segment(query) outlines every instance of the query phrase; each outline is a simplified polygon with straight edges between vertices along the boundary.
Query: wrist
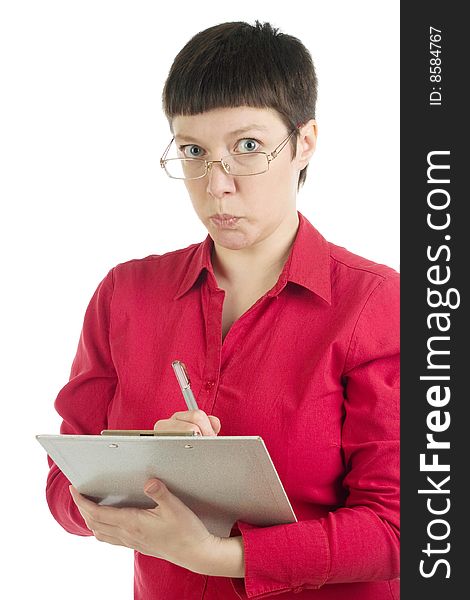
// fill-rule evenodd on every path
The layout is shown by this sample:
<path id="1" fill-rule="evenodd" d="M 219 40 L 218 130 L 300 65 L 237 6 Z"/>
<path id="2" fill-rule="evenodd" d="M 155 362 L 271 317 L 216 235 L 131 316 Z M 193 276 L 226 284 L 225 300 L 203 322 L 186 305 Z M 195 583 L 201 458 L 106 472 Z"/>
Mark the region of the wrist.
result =
<path id="1" fill-rule="evenodd" d="M 244 548 L 242 536 L 224 538 L 213 536 L 209 539 L 207 550 L 200 555 L 202 563 L 198 569 L 193 571 L 206 575 L 228 577 L 243 578 L 245 574 L 244 557 Z"/>

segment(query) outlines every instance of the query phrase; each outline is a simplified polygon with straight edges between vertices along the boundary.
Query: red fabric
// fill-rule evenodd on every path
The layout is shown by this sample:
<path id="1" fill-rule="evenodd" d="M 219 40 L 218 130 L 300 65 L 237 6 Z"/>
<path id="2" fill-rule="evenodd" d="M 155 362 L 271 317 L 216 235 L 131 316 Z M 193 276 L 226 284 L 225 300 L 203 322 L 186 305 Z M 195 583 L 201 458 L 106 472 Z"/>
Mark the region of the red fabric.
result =
<path id="1" fill-rule="evenodd" d="M 210 577 L 194 573 L 163 560 L 135 553 L 135 600 L 170 600 L 259 598 L 279 594 L 283 597 L 327 600 L 397 600 L 399 592 L 399 275 L 391 268 L 368 261 L 326 241 L 299 212 L 299 228 L 292 250 L 276 285 L 235 322 L 222 343 L 221 314 L 225 293 L 217 287 L 211 264 L 212 238 L 177 251 L 133 260 L 115 266 L 100 283 L 89 304 L 69 381 L 58 394 L 55 405 L 63 420 L 61 434 L 98 434 L 103 428 L 153 428 L 154 423 L 186 408 L 170 363 L 176 358 L 185 361 L 200 409 L 221 419 L 221 435 L 260 435 L 265 442 L 299 522 L 262 528 L 238 521 L 231 534 L 242 534 L 245 550 L 245 579 Z M 80 535 L 90 535 L 68 492 L 68 480 L 51 461 L 46 494 L 52 514 L 67 531 Z"/>

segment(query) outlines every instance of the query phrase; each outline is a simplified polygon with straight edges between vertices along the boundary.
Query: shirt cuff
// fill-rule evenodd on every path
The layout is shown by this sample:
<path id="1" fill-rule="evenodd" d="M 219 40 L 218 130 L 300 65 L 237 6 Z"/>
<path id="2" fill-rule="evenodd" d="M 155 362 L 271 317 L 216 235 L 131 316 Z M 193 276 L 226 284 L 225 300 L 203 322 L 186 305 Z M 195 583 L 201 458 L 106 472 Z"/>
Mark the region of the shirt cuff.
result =
<path id="1" fill-rule="evenodd" d="M 312 519 L 291 524 L 261 527 L 238 521 L 234 527 L 242 536 L 244 547 L 245 578 L 231 578 L 232 584 L 237 594 L 244 600 L 248 598 L 261 598 L 286 592 L 299 592 L 305 589 L 318 589 L 326 582 L 330 568 L 330 553 L 327 535 L 320 522 Z"/>

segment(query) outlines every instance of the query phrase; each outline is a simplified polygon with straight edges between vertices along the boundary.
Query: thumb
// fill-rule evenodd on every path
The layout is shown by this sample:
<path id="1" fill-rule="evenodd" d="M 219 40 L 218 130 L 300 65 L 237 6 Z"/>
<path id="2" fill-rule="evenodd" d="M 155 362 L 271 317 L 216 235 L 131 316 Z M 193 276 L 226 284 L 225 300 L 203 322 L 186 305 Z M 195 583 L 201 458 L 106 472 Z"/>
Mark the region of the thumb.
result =
<path id="1" fill-rule="evenodd" d="M 151 498 L 155 500 L 162 500 L 168 491 L 166 485 L 158 479 L 152 478 L 145 483 L 144 489 L 144 493 Z"/>
<path id="2" fill-rule="evenodd" d="M 220 432 L 221 426 L 220 420 L 216 416 L 208 415 L 210 422 L 215 434 L 217 435 Z"/>

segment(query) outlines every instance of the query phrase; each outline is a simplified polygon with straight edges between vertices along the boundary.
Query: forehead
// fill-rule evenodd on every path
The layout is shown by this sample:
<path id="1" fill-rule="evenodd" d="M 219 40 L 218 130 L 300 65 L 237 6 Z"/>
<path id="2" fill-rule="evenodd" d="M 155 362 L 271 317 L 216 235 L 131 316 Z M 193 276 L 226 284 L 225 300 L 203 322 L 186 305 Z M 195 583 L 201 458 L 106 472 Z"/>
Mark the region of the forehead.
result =
<path id="1" fill-rule="evenodd" d="M 215 109 L 195 115 L 180 115 L 173 118 L 171 128 L 175 137 L 181 137 L 236 134 L 257 130 L 268 133 L 279 130 L 284 125 L 277 110 L 269 108 L 257 108 L 244 106 L 240 107 Z"/>

